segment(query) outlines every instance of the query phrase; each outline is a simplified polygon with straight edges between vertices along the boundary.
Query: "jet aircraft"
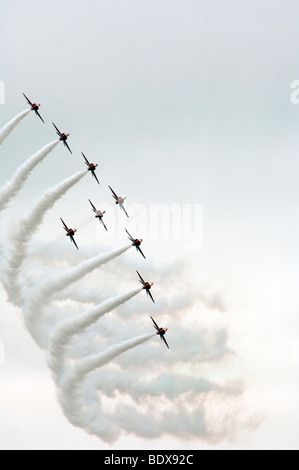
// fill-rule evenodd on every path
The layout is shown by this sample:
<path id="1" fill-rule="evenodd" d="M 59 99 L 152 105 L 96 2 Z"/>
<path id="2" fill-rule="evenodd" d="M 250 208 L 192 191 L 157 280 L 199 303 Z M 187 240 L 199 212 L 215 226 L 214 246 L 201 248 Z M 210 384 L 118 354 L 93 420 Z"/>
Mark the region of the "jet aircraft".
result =
<path id="1" fill-rule="evenodd" d="M 95 173 L 96 167 L 97 169 L 98 164 L 90 163 L 86 157 L 83 152 L 81 152 L 84 158 L 85 162 L 88 167 L 88 171 L 91 171 L 92 175 L 96 180 L 98 184 L 100 184 L 98 179 Z"/>
<path id="2" fill-rule="evenodd" d="M 57 135 L 59 136 L 59 140 L 62 141 L 63 141 L 64 145 L 68 148 L 69 151 L 72 155 L 72 152 L 66 141 L 69 135 L 69 133 L 63 133 L 59 131 L 59 130 L 53 122 L 52 123 L 56 130 Z"/>
<path id="3" fill-rule="evenodd" d="M 63 222 L 63 226 L 66 232 L 66 236 L 70 237 L 71 242 L 73 242 L 77 249 L 79 249 L 76 242 L 74 238 L 74 234 L 76 233 L 77 229 L 68 228 L 66 224 L 65 223 L 62 218 L 59 219 Z"/>
<path id="4" fill-rule="evenodd" d="M 30 106 L 31 106 L 31 110 L 35 111 L 36 114 L 42 121 L 44 124 L 44 121 L 40 114 L 39 115 L 39 111 L 40 104 L 38 103 L 32 103 L 27 96 L 23 93 L 23 95 L 27 101 Z"/>
<path id="5" fill-rule="evenodd" d="M 135 246 L 137 251 L 139 251 L 143 257 L 145 260 L 146 258 L 140 247 L 140 246 L 143 241 L 142 239 L 134 239 L 130 234 L 127 229 L 125 229 L 127 233 L 129 236 L 130 241 L 132 242 L 132 246 Z"/>
<path id="6" fill-rule="evenodd" d="M 128 218 L 129 216 L 124 207 L 124 202 L 126 199 L 126 197 L 118 196 L 117 195 L 111 187 L 110 185 L 109 187 L 115 200 L 115 204 L 118 204 L 120 207 L 125 213 Z"/>
<path id="7" fill-rule="evenodd" d="M 145 279 L 143 279 L 138 271 L 136 271 L 139 277 L 139 279 L 142 285 L 143 285 L 143 289 L 145 289 L 147 293 L 150 297 L 152 300 L 154 304 L 155 302 L 155 300 L 154 300 L 152 295 L 150 291 L 150 290 L 153 285 L 153 283 L 150 283 L 143 280 Z"/>
<path id="8" fill-rule="evenodd" d="M 165 335 L 168 330 L 167 328 L 160 328 L 152 317 L 151 318 L 153 322 L 155 330 L 156 328 L 157 333 L 155 334 L 160 335 L 161 340 L 163 340 L 167 347 L 168 349 L 169 347 L 169 346 L 166 340 L 164 335 Z"/>
<path id="9" fill-rule="evenodd" d="M 91 201 L 90 199 L 89 201 L 92 207 L 93 212 L 96 214 L 95 217 L 98 218 L 100 222 L 102 222 L 103 225 L 107 232 L 107 228 L 103 220 L 103 217 L 105 213 L 105 211 L 101 211 L 96 209 L 96 208 Z"/>

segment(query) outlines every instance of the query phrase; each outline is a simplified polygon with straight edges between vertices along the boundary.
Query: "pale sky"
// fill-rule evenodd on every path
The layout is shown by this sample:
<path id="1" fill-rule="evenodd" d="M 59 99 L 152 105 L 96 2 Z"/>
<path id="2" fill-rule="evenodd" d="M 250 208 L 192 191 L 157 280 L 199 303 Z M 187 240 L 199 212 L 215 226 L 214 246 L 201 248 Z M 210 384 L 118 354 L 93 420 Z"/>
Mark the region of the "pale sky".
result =
<path id="1" fill-rule="evenodd" d="M 200 448 L 297 449 L 299 432 L 298 381 L 299 346 L 298 331 L 298 188 L 299 106 L 291 103 L 291 82 L 299 79 L 298 2 L 287 0 L 158 0 L 45 1 L 0 0 L 0 80 L 5 84 L 5 104 L 0 104 L 0 128 L 27 106 L 21 92 L 41 104 L 40 112 L 46 122 L 45 126 L 32 113 L 23 120 L 0 148 L 1 186 L 26 159 L 55 138 L 52 120 L 62 131 L 70 132 L 69 144 L 73 151 L 73 157 L 60 145 L 32 174 L 21 192 L 1 217 L 1 253 L 5 253 L 8 227 L 25 213 L 48 187 L 85 168 L 80 151 L 99 164 L 100 189 L 87 176 L 61 200 L 47 216 L 33 243 L 36 253 L 31 266 L 50 263 L 42 249 L 66 247 L 68 261 L 73 265 L 96 253 L 102 239 L 106 249 L 119 245 L 86 221 L 90 214 L 87 199 L 111 206 L 108 184 L 128 196 L 127 205 L 140 204 L 149 212 L 152 204 L 197 204 L 203 208 L 203 243 L 194 251 L 186 250 L 186 240 L 171 242 L 147 239 L 143 246 L 149 260 L 144 264 L 133 251 L 121 262 L 115 261 L 105 269 L 106 277 L 99 270 L 82 289 L 106 282 L 105 293 L 118 294 L 136 287 L 135 270 L 140 268 L 155 281 L 157 305 L 153 306 L 141 296 L 120 309 L 120 314 L 130 323 L 130 314 L 147 317 L 139 326 L 142 333 L 152 332 L 148 316 L 154 314 L 169 327 L 170 356 L 161 348 L 159 359 L 163 373 L 179 371 L 184 332 L 189 319 L 214 334 L 220 329 L 228 333 L 227 345 L 235 357 L 196 363 L 196 356 L 188 362 L 191 373 L 215 382 L 240 381 L 243 393 L 225 405 L 236 414 L 236 420 L 216 443 L 198 436 L 185 440 L 165 433 L 159 438 L 123 436 L 110 445 L 72 425 L 62 413 L 44 351 L 37 346 L 22 323 L 22 313 L 7 302 L 4 288 L 0 290 L 0 336 L 5 352 L 4 364 L 0 365 L 0 449 L 47 448 Z M 82 253 L 74 253 L 64 239 L 59 219 L 60 215 L 78 225 L 78 238 L 83 248 Z M 212 405 L 206 418 L 208 426 L 214 419 L 218 403 Z M 174 281 L 183 300 L 182 310 L 178 313 L 179 298 L 175 297 Z M 104 317 L 103 324 L 108 330 L 117 320 Z M 129 362 L 131 352 L 119 359 L 119 367 Z M 117 285 L 111 281 L 116 275 L 120 278 Z M 135 219 L 128 228 L 139 227 Z M 114 223 L 115 213 L 106 222 Z M 241 420 L 247 421 L 240 431 Z"/>

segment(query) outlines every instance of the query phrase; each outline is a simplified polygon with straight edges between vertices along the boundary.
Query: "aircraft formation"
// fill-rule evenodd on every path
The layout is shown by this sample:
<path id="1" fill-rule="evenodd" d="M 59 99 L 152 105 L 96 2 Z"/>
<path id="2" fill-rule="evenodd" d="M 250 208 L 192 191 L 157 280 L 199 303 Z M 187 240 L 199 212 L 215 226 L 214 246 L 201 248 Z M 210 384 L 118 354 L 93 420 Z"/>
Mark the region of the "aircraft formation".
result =
<path id="1" fill-rule="evenodd" d="M 111 186 L 109 186 L 116 205 L 124 212 L 127 218 L 130 218 L 124 206 L 126 198 L 125 196 L 118 196 Z M 69 228 L 62 218 L 60 218 L 67 236 L 77 249 L 79 249 L 75 239 L 75 234 L 78 229 Z M 156 303 L 150 291 L 153 285 L 153 283 L 144 280 L 140 273 L 136 270 L 139 280 L 147 294 L 151 299 L 153 303 Z M 96 181 L 100 185 L 96 172 L 97 164 L 89 162 L 89 161 L 83 152 L 81 152 L 88 170 L 86 171 L 90 171 L 92 176 Z M 168 349 L 169 347 L 165 337 L 168 328 L 160 328 L 152 317 L 150 317 L 153 323 L 153 326 L 156 331 L 156 334 L 160 336 L 161 340 L 164 342 Z M 68 145 L 67 140 L 70 134 L 69 133 L 61 132 L 56 125 L 52 122 L 60 141 L 62 141 L 64 145 L 72 155 L 72 151 Z M 106 231 L 108 230 L 103 220 L 106 211 L 97 210 L 91 200 L 88 199 L 95 216 L 103 226 Z M 146 259 L 144 254 L 140 247 L 143 241 L 142 239 L 136 239 L 125 229 L 129 239 L 143 258 Z M 27 96 L 23 93 L 27 103 L 31 106 L 31 110 L 35 112 L 42 122 L 45 123 L 39 112 L 40 103 L 31 102 Z"/>

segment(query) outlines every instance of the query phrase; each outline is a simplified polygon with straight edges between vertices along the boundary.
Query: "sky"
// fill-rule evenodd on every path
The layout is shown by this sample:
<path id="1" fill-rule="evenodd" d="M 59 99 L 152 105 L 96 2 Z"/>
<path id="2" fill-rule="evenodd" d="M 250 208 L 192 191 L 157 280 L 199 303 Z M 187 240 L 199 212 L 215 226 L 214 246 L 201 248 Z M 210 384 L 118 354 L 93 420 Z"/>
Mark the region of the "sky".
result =
<path id="1" fill-rule="evenodd" d="M 0 215 L 1 308 L 0 321 L 0 449 L 170 449 L 298 449 L 299 406 L 297 401 L 299 352 L 298 325 L 298 190 L 298 106 L 292 102 L 292 83 L 299 79 L 298 2 L 290 0 L 160 0 L 40 1 L 0 0 L 0 80 L 6 94 L 0 108 L 0 129 L 27 106 L 22 93 L 41 104 L 40 111 L 45 124 L 31 113 L 23 119 L 0 147 L 0 189 L 26 159 L 56 139 L 52 121 L 64 132 L 70 132 L 69 142 L 73 156 L 60 143 L 30 175 L 19 194 Z M 22 219 L 47 189 L 85 168 L 81 152 L 98 164 L 99 188 L 88 174 L 59 200 L 44 218 L 33 237 L 21 279 L 23 289 L 31 295 L 36 284 L 91 257 L 127 244 L 124 227 L 144 238 L 145 263 L 132 250 L 79 281 L 66 295 L 63 313 L 56 303 L 46 306 L 39 329 L 43 341 L 66 310 L 74 312 L 137 287 L 136 268 L 152 279 L 156 305 L 140 295 L 106 316 L 69 346 L 68 353 L 74 362 L 111 346 L 112 329 L 117 342 L 134 337 L 132 330 L 144 335 L 152 332 L 149 314 L 168 327 L 169 352 L 153 340 L 122 355 L 106 368 L 106 383 L 99 370 L 87 378 L 85 387 L 95 394 L 97 380 L 102 381 L 101 395 L 91 395 L 96 408 L 99 401 L 107 414 L 101 423 L 110 432 L 122 429 L 115 439 L 109 442 L 72 424 L 63 413 L 55 377 L 48 367 L 48 355 L 26 328 L 23 309 L 12 304 L 5 290 L 5 259 Z M 64 239 L 59 216 L 71 224 L 77 224 L 79 252 Z M 92 219 L 88 199 L 107 209 L 107 234 Z M 140 384 L 144 381 L 149 389 L 145 405 L 140 403 L 140 389 L 132 391 L 124 379 L 134 373 L 135 364 Z M 114 207 L 108 185 L 125 196 L 130 221 Z M 209 381 L 212 391 L 197 395 L 189 384 L 192 379 Z M 180 377 L 187 390 L 170 395 L 171 378 Z M 197 419 L 197 410 L 203 410 L 204 419 L 201 433 L 186 416 Z M 188 394 L 194 393 L 198 408 L 185 411 Z M 158 392 L 163 377 L 169 378 L 167 393 Z M 158 421 L 156 414 L 173 424 L 174 433 Z M 184 430 L 176 430 L 174 416 L 181 416 Z M 137 428 L 138 416 L 143 416 L 147 429 Z M 128 388 L 109 391 L 114 383 Z M 136 423 L 128 421 L 135 411 Z M 138 353 L 145 363 L 137 363 Z M 78 302 L 85 295 L 89 302 Z"/>

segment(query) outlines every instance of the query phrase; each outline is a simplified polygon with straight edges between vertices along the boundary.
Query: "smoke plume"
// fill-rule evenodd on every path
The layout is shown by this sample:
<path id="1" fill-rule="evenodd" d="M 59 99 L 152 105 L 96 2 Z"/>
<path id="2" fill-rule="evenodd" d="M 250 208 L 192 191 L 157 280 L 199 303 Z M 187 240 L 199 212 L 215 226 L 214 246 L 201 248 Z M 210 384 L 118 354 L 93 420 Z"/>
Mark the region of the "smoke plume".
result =
<path id="1" fill-rule="evenodd" d="M 4 141 L 11 133 L 18 124 L 30 113 L 31 109 L 26 109 L 28 110 L 23 111 L 16 116 L 3 127 L 0 131 L 0 144 L 1 146 Z"/>
<path id="2" fill-rule="evenodd" d="M 87 375 L 94 370 L 103 366 L 108 363 L 121 354 L 142 344 L 152 338 L 156 334 L 149 334 L 127 340 L 112 346 L 102 353 L 88 357 L 76 363 L 76 364 L 70 373 L 66 375 L 60 389 L 61 391 L 59 399 L 65 414 L 72 423 L 76 426 L 84 427 L 89 432 L 88 424 L 93 421 L 94 415 L 89 413 L 88 407 L 86 407 L 82 393 L 82 384 Z M 107 440 L 107 436 L 108 428 L 104 428 L 101 437 L 105 440 Z"/>
<path id="3" fill-rule="evenodd" d="M 27 255 L 27 249 L 30 241 L 43 221 L 45 215 L 64 194 L 85 176 L 86 171 L 84 170 L 68 178 L 54 187 L 45 192 L 27 215 L 20 219 L 14 227 L 10 239 L 10 247 L 7 258 L 6 281 L 6 288 L 11 301 L 19 306 L 24 300 L 21 294 L 22 287 L 18 282 L 18 277 L 24 261 Z"/>
<path id="4" fill-rule="evenodd" d="M 54 141 L 44 147 L 39 151 L 27 160 L 24 164 L 19 167 L 11 179 L 1 188 L 0 193 L 0 212 L 4 210 L 8 205 L 11 200 L 17 195 L 22 188 L 25 182 L 34 168 L 45 159 L 46 156 L 58 145 L 59 141 Z"/>
<path id="5" fill-rule="evenodd" d="M 41 284 L 30 296 L 30 297 L 26 303 L 26 322 L 30 330 L 30 325 L 41 312 L 44 304 L 49 303 L 54 296 L 56 292 L 59 292 L 85 276 L 87 274 L 121 255 L 130 249 L 131 245 L 130 244 L 107 253 L 99 255 L 83 262 L 78 266 L 68 269 L 63 273 L 52 278 Z"/>
<path id="6" fill-rule="evenodd" d="M 84 313 L 60 322 L 51 335 L 49 348 L 50 356 L 50 365 L 53 371 L 59 376 L 65 367 L 64 358 L 65 360 L 65 349 L 73 336 L 82 332 L 102 317 L 102 316 L 123 304 L 131 299 L 140 292 L 142 291 L 142 288 L 138 288 L 124 294 L 119 295 L 111 299 L 108 299 L 92 309 Z"/>

